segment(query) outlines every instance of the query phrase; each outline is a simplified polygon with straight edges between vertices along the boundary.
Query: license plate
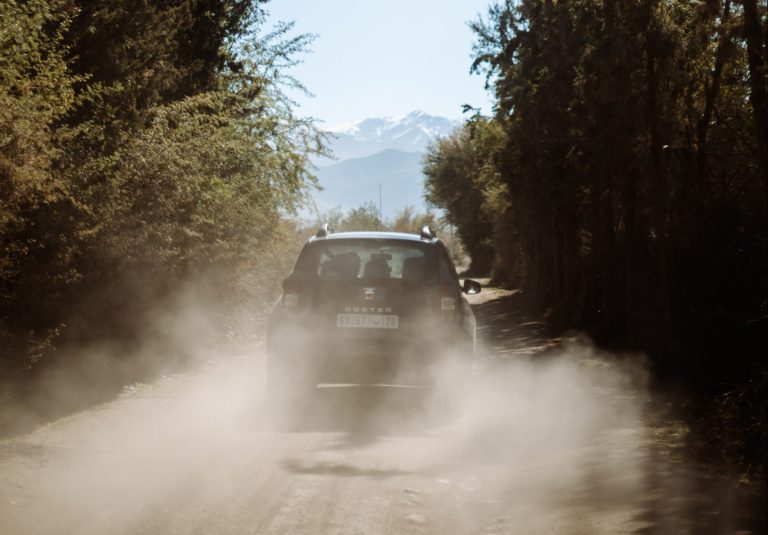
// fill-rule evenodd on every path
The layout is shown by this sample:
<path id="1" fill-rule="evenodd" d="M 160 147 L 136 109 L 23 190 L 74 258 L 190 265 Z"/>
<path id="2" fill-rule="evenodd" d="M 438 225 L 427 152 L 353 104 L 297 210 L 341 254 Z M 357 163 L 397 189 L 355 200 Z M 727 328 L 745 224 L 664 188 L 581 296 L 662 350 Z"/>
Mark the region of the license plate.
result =
<path id="1" fill-rule="evenodd" d="M 337 327 L 344 328 L 359 328 L 398 329 L 399 316 L 395 315 L 374 314 L 337 314 Z"/>

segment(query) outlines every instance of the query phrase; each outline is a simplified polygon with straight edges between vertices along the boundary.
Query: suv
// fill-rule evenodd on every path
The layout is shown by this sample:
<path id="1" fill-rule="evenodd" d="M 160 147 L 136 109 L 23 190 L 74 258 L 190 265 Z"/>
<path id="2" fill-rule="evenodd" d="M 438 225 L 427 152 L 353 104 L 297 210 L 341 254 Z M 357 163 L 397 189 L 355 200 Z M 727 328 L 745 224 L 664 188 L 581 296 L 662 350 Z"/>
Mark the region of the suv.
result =
<path id="1" fill-rule="evenodd" d="M 480 291 L 480 283 L 467 279 L 461 287 L 448 250 L 429 227 L 424 227 L 420 235 L 389 232 L 334 232 L 328 225 L 324 225 L 304 246 L 292 273 L 283 282 L 283 291 L 269 318 L 267 344 L 269 364 L 268 385 L 271 391 L 283 392 L 312 388 L 318 383 L 428 384 L 433 374 L 431 369 L 448 355 L 456 355 L 469 364 L 475 352 L 475 317 L 463 294 L 474 294 Z"/>

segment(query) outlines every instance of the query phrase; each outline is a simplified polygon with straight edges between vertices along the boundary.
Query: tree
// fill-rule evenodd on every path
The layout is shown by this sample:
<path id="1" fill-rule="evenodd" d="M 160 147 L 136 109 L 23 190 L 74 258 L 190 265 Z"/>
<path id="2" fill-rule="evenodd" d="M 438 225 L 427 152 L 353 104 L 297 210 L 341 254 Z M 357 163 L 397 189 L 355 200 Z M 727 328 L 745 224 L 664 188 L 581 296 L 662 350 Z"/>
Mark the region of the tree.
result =
<path id="1" fill-rule="evenodd" d="M 743 0 L 744 18 L 743 28 L 744 38 L 747 44 L 750 88 L 750 102 L 752 106 L 753 121 L 755 133 L 755 142 L 758 153 L 759 169 L 760 175 L 764 177 L 768 176 L 768 101 L 766 84 L 768 74 L 766 70 L 768 64 L 765 32 L 766 20 L 765 6 L 761 12 L 758 8 L 757 0 Z"/>
<path id="2" fill-rule="evenodd" d="M 489 124 L 479 117 L 475 122 L 470 123 L 454 132 L 446 138 L 440 139 L 429 148 L 425 158 L 423 170 L 425 177 L 425 198 L 430 203 L 445 210 L 445 218 L 448 223 L 457 227 L 457 232 L 471 260 L 470 273 L 485 275 L 490 272 L 494 257 L 491 223 L 482 208 L 485 200 L 481 186 L 481 181 L 485 180 L 484 163 L 489 150 L 494 148 L 486 143 L 486 130 Z"/>
<path id="3" fill-rule="evenodd" d="M 309 171 L 309 155 L 323 151 L 323 137 L 311 121 L 296 116 L 283 88 L 301 86 L 284 73 L 311 41 L 311 35 L 292 36 L 289 24 L 264 34 L 261 2 L 192 0 L 148 3 L 136 0 L 103 3 L 68 1 L 4 2 L 0 8 L 0 37 L 3 53 L 0 63 L 0 254 L 0 346 L 10 348 L 5 364 L 12 369 L 34 368 L 25 352 L 32 351 L 35 364 L 53 347 L 68 343 L 89 343 L 108 338 L 116 343 L 136 340 L 147 311 L 168 305 L 189 280 L 223 303 L 242 294 L 239 274 L 260 268 L 272 252 L 286 216 L 294 213 L 316 181 Z"/>
<path id="4" fill-rule="evenodd" d="M 496 116 L 489 122 L 502 131 L 494 150 L 479 153 L 472 162 L 467 143 L 443 146 L 432 155 L 432 192 L 442 192 L 450 215 L 471 204 L 450 194 L 474 184 L 486 200 L 479 210 L 495 230 L 496 268 L 514 265 L 515 280 L 543 307 L 552 307 L 558 318 L 588 326 L 600 338 L 652 351 L 660 368 L 685 374 L 718 375 L 723 367 L 706 334 L 714 323 L 726 321 L 744 335 L 737 322 L 763 317 L 761 301 L 749 288 L 765 288 L 765 183 L 760 161 L 764 143 L 754 134 L 756 110 L 761 108 L 761 34 L 754 24 L 764 16 L 758 7 L 726 0 L 695 4 L 680 1 L 628 2 L 588 0 L 561 2 L 528 0 L 497 3 L 472 26 L 477 36 L 473 70 L 484 74 L 496 97 Z M 472 215 L 456 220 L 460 233 L 470 231 L 483 218 Z M 700 353 L 678 350 L 682 340 L 701 340 Z M 748 370 L 759 352 L 732 367 L 735 375 Z M 488 180 L 466 179 L 486 164 Z M 752 347 L 765 343 L 753 338 Z"/>
<path id="5" fill-rule="evenodd" d="M 55 126 L 76 104 L 75 84 L 83 80 L 68 73 L 67 50 L 62 38 L 70 22 L 66 15 L 56 12 L 48 2 L 38 1 L 19 3 L 11 1 L 0 5 L 0 164 L 0 305 L 0 351 L 6 350 L 11 354 L 19 349 L 13 336 L 21 331 L 36 346 L 44 341 L 46 334 L 37 332 L 40 325 L 51 319 L 47 309 L 32 310 L 33 306 L 46 300 L 55 301 L 61 285 L 71 282 L 77 277 L 73 264 L 73 235 L 79 228 L 69 217 L 80 212 L 79 202 L 73 197 L 70 187 L 56 172 L 56 162 L 61 154 L 61 142 L 68 134 Z"/>
<path id="6" fill-rule="evenodd" d="M 465 205 L 450 196 L 458 184 L 477 187 L 476 195 L 486 198 L 480 211 L 494 228 L 495 272 L 506 267 L 533 303 L 564 324 L 587 329 L 599 342 L 649 352 L 657 376 L 685 381 L 696 389 L 730 391 L 745 402 L 728 417 L 744 423 L 744 457 L 765 466 L 765 448 L 748 448 L 765 442 L 764 426 L 751 406 L 764 406 L 768 345 L 766 332 L 767 255 L 766 89 L 765 4 L 751 0 L 689 2 L 682 0 L 576 0 L 568 3 L 543 0 L 504 1 L 493 4 L 472 26 L 476 36 L 472 70 L 486 75 L 486 86 L 495 94 L 495 116 L 487 120 L 502 132 L 494 150 L 484 152 L 470 165 L 469 148 L 475 141 L 439 147 L 432 155 L 431 192 L 444 192 L 447 212 L 456 216 Z M 480 217 L 455 218 L 460 233 L 474 229 Z M 487 180 L 467 179 L 485 164 Z"/>

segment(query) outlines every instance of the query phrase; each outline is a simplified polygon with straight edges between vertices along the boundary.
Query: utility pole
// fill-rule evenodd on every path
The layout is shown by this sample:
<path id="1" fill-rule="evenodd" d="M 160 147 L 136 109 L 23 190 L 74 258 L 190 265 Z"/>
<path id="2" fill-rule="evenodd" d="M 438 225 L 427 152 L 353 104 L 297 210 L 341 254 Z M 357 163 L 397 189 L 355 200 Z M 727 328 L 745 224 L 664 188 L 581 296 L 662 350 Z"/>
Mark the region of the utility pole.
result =
<path id="1" fill-rule="evenodd" d="M 379 184 L 379 231 L 383 230 L 382 229 L 382 193 L 381 184 Z"/>

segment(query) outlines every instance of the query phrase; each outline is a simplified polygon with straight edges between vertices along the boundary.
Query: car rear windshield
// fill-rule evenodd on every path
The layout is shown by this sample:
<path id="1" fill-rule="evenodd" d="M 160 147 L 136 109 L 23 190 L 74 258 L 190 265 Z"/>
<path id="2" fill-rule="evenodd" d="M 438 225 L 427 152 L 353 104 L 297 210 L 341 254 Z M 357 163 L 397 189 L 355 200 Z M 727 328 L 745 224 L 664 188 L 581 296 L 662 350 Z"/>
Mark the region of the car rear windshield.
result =
<path id="1" fill-rule="evenodd" d="M 297 274 L 331 280 L 371 280 L 394 279 L 406 282 L 421 282 L 427 270 L 429 261 L 428 248 L 418 242 L 379 239 L 345 239 L 343 240 L 330 240 L 308 244 L 301 253 L 295 269 Z"/>

